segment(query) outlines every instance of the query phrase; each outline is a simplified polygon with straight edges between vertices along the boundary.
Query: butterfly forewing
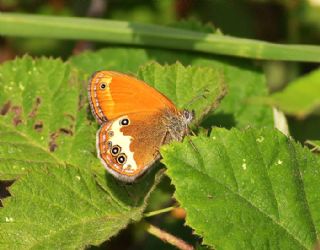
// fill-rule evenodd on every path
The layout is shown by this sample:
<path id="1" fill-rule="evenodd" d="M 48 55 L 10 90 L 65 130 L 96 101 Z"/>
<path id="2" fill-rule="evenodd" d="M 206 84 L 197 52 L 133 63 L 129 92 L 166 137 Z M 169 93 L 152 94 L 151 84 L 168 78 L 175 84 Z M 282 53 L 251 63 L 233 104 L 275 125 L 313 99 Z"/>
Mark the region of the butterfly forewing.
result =
<path id="1" fill-rule="evenodd" d="M 148 85 L 146 83 L 131 76 L 112 71 L 98 71 L 91 77 L 89 87 L 89 96 L 91 108 L 93 113 L 100 124 L 108 120 L 111 120 L 126 114 L 155 111 L 167 108 L 174 110 L 176 109 L 173 103 L 166 97 Z"/>

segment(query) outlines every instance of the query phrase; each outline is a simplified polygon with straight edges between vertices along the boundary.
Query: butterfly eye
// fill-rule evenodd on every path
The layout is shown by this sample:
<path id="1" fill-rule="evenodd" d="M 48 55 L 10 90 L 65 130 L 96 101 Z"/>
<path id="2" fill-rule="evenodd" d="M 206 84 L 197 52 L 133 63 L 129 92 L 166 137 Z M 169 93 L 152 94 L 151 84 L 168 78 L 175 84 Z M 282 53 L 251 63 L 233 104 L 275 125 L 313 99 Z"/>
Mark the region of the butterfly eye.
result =
<path id="1" fill-rule="evenodd" d="M 117 158 L 117 162 L 120 164 L 124 164 L 126 162 L 126 158 L 127 159 L 125 154 L 120 154 Z"/>
<path id="2" fill-rule="evenodd" d="M 105 83 L 101 83 L 100 85 L 100 89 L 102 89 L 102 90 L 106 88 L 106 84 Z"/>
<path id="3" fill-rule="evenodd" d="M 116 145 L 114 145 L 111 150 L 111 154 L 114 156 L 118 155 L 119 154 L 121 150 L 120 146 Z"/>
<path id="4" fill-rule="evenodd" d="M 129 119 L 125 118 L 126 119 L 123 119 L 120 121 L 120 125 L 126 126 L 129 125 Z"/>

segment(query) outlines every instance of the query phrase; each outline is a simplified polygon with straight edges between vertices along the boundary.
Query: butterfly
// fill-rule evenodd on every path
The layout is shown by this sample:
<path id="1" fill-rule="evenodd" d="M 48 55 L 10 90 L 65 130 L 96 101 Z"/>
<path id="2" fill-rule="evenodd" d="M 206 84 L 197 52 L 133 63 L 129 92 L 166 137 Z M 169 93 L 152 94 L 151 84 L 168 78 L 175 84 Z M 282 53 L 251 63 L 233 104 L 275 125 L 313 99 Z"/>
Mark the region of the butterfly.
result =
<path id="1" fill-rule="evenodd" d="M 175 106 L 171 100 L 141 80 L 123 73 L 112 71 L 98 71 L 94 73 L 89 81 L 88 93 L 91 110 L 97 121 L 101 126 L 97 132 L 96 139 L 97 155 L 109 173 L 121 181 L 129 183 L 133 182 L 150 168 L 160 157 L 159 149 L 162 145 L 167 144 L 172 141 L 181 141 L 188 132 L 188 125 L 192 120 L 195 114 L 186 110 L 180 110 Z"/>

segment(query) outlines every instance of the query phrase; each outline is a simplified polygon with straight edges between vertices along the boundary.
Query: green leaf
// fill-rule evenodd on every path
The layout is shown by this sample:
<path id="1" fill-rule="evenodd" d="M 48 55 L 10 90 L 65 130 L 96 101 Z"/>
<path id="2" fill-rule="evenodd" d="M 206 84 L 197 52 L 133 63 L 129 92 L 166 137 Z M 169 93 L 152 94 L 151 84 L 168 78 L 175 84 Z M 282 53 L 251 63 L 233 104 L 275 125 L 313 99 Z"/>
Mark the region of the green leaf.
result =
<path id="1" fill-rule="evenodd" d="M 70 164 L 76 164 L 80 162 L 84 165 L 88 165 L 93 161 L 92 150 L 94 146 L 94 128 L 88 124 L 85 111 L 79 112 L 79 105 L 82 105 L 79 98 L 80 92 L 80 83 L 76 73 L 72 71 L 71 67 L 58 60 L 39 59 L 34 61 L 29 56 L 24 58 L 3 64 L 0 69 L 0 107 L 1 111 L 0 122 L 1 139 L 0 148 L 0 158 L 2 163 L 0 167 L 0 178 L 13 178 L 27 170 L 43 166 L 64 165 L 65 160 Z M 85 147 L 83 141 L 87 137 L 90 141 L 89 146 Z M 73 153 L 78 157 L 72 157 Z"/>
<path id="2" fill-rule="evenodd" d="M 90 244 L 98 245 L 116 234 L 130 222 L 140 220 L 150 193 L 160 180 L 162 173 L 155 169 L 147 175 L 138 183 L 128 186 L 121 183 L 108 174 L 96 156 L 95 141 L 95 136 L 98 126 L 87 118 L 88 114 L 88 108 L 86 88 L 79 79 L 77 72 L 68 64 L 63 63 L 59 60 L 45 59 L 32 60 L 29 56 L 0 65 L 0 180 L 18 179 L 10 188 L 11 197 L 6 198 L 2 203 L 4 207 L 0 209 L 0 245 L 5 249 L 82 248 Z"/>
<path id="3" fill-rule="evenodd" d="M 109 193 L 107 193 L 97 185 L 93 175 L 84 169 L 75 168 L 71 166 L 61 167 L 54 167 L 50 166 L 44 171 L 34 170 L 18 180 L 10 191 L 13 197 L 4 200 L 4 208 L 0 209 L 0 244 L 3 249 L 74 249 L 83 248 L 89 244 L 97 245 L 108 239 L 130 223 L 132 219 L 139 219 L 146 204 L 139 204 L 140 195 L 138 191 L 109 179 Z M 152 189 L 153 181 L 148 181 L 143 185 L 151 190 L 144 193 L 147 199 Z M 130 200 L 136 199 L 136 206 L 130 206 Z M 158 176 L 156 182 L 160 181 Z"/>
<path id="4" fill-rule="evenodd" d="M 210 114 L 203 124 L 204 126 L 209 127 L 213 125 L 222 126 L 229 128 L 234 127 L 241 128 L 245 128 L 249 126 L 254 127 L 273 127 L 273 117 L 271 108 L 265 106 L 261 104 L 250 102 L 250 99 L 257 96 L 268 96 L 268 90 L 265 77 L 259 68 L 253 66 L 252 63 L 243 60 L 213 59 L 207 57 L 203 58 L 196 58 L 192 61 L 192 65 L 199 66 L 210 66 L 223 71 L 225 76 L 225 81 L 228 86 L 228 92 L 226 96 L 222 101 L 218 109 Z"/>
<path id="5" fill-rule="evenodd" d="M 268 92 L 265 78 L 261 71 L 257 68 L 252 66 L 250 62 L 242 60 L 228 59 L 221 57 L 208 56 L 193 54 L 194 55 L 183 52 L 150 49 L 116 48 L 117 47 L 100 50 L 96 52 L 89 52 L 83 53 L 70 59 L 71 63 L 84 73 L 84 78 L 88 79 L 91 74 L 97 70 L 105 69 L 112 70 L 117 70 L 126 73 L 137 74 L 139 66 L 154 60 L 162 64 L 172 64 L 179 60 L 184 65 L 189 65 L 206 67 L 210 67 L 224 73 L 225 82 L 228 87 L 228 92 L 218 109 L 208 115 L 204 122 L 205 127 L 211 127 L 212 125 L 223 126 L 230 128 L 235 126 L 241 128 L 249 126 L 264 127 L 262 126 L 273 127 L 273 118 L 271 108 L 262 104 L 250 103 L 248 99 L 257 96 L 267 96 Z"/>
<path id="6" fill-rule="evenodd" d="M 291 82 L 285 89 L 280 92 L 275 93 L 268 98 L 266 98 L 266 102 L 272 105 L 276 106 L 283 111 L 288 114 L 297 116 L 302 118 L 316 111 L 319 111 L 320 105 L 320 68 Z"/>
<path id="7" fill-rule="evenodd" d="M 163 161 L 168 168 L 168 174 L 176 188 L 175 196 L 187 213 L 187 224 L 195 229 L 196 233 L 203 237 L 203 243 L 217 249 L 263 249 L 267 248 L 272 249 L 312 249 L 319 238 L 320 222 L 320 198 L 318 190 L 320 183 L 320 161 L 305 148 L 273 129 L 249 129 L 242 132 L 236 129 L 228 130 L 217 128 L 212 131 L 211 137 L 202 137 L 192 138 L 192 143 L 186 139 L 183 144 L 173 144 L 162 148 Z"/>
<path id="8" fill-rule="evenodd" d="M 184 67 L 182 64 L 178 63 L 171 65 L 162 66 L 156 63 L 152 63 L 140 68 L 139 73 L 140 78 L 147 82 L 171 99 L 175 103 L 178 108 L 182 109 L 195 110 L 195 123 L 199 123 L 206 114 L 218 106 L 220 101 L 226 93 L 226 87 L 224 83 L 223 73 L 213 68 L 205 67 Z"/>

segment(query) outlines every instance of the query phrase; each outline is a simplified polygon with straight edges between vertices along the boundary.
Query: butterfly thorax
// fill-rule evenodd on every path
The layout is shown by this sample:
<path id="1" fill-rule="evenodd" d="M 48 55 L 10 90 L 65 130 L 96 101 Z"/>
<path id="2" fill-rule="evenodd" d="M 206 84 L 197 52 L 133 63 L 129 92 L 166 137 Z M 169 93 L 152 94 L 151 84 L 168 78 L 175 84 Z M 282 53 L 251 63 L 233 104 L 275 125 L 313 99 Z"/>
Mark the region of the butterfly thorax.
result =
<path id="1" fill-rule="evenodd" d="M 167 134 L 165 139 L 165 143 L 169 143 L 171 141 L 182 141 L 183 137 L 188 133 L 188 124 L 192 121 L 193 117 L 193 113 L 186 110 L 180 111 L 168 109 L 162 114 L 164 114 L 163 118 L 163 122 L 164 124 L 167 129 Z"/>

